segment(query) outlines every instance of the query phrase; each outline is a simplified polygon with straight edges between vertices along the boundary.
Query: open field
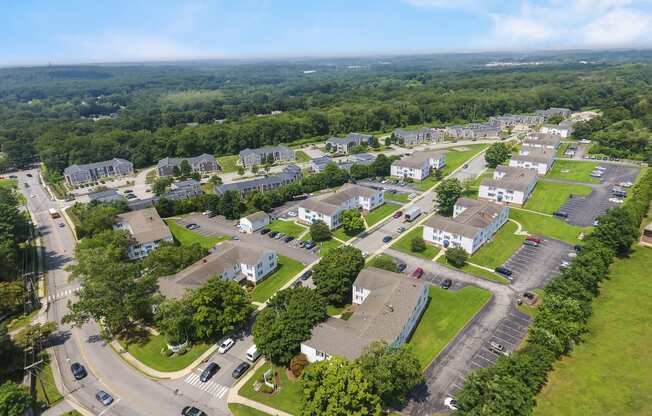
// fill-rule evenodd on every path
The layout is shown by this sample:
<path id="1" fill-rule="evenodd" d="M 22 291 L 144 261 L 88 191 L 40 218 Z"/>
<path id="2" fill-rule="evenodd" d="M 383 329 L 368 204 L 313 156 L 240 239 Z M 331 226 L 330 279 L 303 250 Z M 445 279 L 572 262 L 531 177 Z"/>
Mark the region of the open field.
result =
<path id="1" fill-rule="evenodd" d="M 127 344 L 125 340 L 119 340 L 120 345 L 139 361 L 144 364 L 156 370 L 166 372 L 171 372 L 180 370 L 188 366 L 206 351 L 210 346 L 210 344 L 200 343 L 192 345 L 189 351 L 182 355 L 178 355 L 167 357 L 161 354 L 161 350 L 167 347 L 166 341 L 164 335 L 149 335 L 145 342 L 140 343 L 136 342 Z"/>
<path id="2" fill-rule="evenodd" d="M 257 285 L 251 294 L 252 300 L 256 302 L 264 302 L 273 295 L 294 276 L 304 268 L 303 264 L 297 261 L 278 254 L 278 266 L 277 270 Z"/>
<path id="3" fill-rule="evenodd" d="M 377 208 L 365 215 L 365 218 L 368 226 L 371 227 L 389 215 L 401 208 L 401 205 L 391 204 L 387 204 L 387 203 Z"/>
<path id="4" fill-rule="evenodd" d="M 212 236 L 210 237 L 199 234 L 189 230 L 173 221 L 174 220 L 164 220 L 172 233 L 174 238 L 182 245 L 189 245 L 195 243 L 197 243 L 205 249 L 210 249 L 216 244 L 223 241 L 230 240 L 231 238 L 227 236 L 216 237 Z"/>
<path id="5" fill-rule="evenodd" d="M 649 318 L 652 314 L 652 281 L 649 277 L 652 266 L 652 249 L 637 247 L 634 253 L 628 258 L 616 260 L 610 270 L 610 278 L 603 283 L 600 296 L 593 302 L 593 315 L 589 322 L 589 333 L 583 343 L 576 346 L 571 354 L 556 364 L 547 384 L 537 398 L 536 416 L 571 415 L 652 415 L 652 344 L 650 340 L 652 324 Z"/>
<path id="6" fill-rule="evenodd" d="M 445 256 L 441 256 L 435 261 L 438 263 L 450 267 L 486 280 L 492 281 L 503 284 L 509 284 L 509 280 L 502 276 L 484 269 L 475 266 L 467 263 L 463 267 L 459 268 L 452 265 L 448 264 L 447 260 Z"/>
<path id="7" fill-rule="evenodd" d="M 524 230 L 533 235 L 538 235 L 550 237 L 559 240 L 567 242 L 574 245 L 582 241 L 577 237 L 583 232 L 586 236 L 592 229 L 592 227 L 586 227 L 584 228 L 571 225 L 557 218 L 537 214 L 517 209 L 510 209 L 509 217 L 522 225 Z"/>
<path id="8" fill-rule="evenodd" d="M 391 245 L 391 249 L 392 248 L 405 253 L 419 257 L 427 259 L 432 259 L 440 252 L 440 247 L 426 243 L 426 249 L 422 252 L 416 252 L 412 251 L 411 246 L 411 242 L 414 237 L 418 236 L 423 237 L 423 226 L 418 226 L 411 230 Z"/>
<path id="9" fill-rule="evenodd" d="M 274 220 L 266 227 L 273 231 L 281 232 L 292 237 L 297 238 L 304 232 L 305 232 L 307 228 L 292 221 Z"/>
<path id="10" fill-rule="evenodd" d="M 584 196 L 589 194 L 593 191 L 590 187 L 574 184 L 570 184 L 541 181 L 538 181 L 533 193 L 525 203 L 524 208 L 546 213 L 551 214 L 561 207 L 567 200 L 571 194 Z"/>
<path id="11" fill-rule="evenodd" d="M 296 415 L 300 414 L 301 387 L 298 381 L 290 381 L 285 374 L 285 370 L 281 367 L 273 367 L 278 372 L 280 380 L 280 388 L 272 395 L 260 392 L 255 392 L 253 386 L 255 381 L 263 378 L 263 373 L 271 367 L 267 363 L 260 367 L 256 372 L 239 391 L 239 395 L 283 411 Z"/>
<path id="12" fill-rule="evenodd" d="M 411 345 L 423 368 L 424 368 L 434 359 L 491 297 L 490 292 L 471 286 L 467 286 L 456 292 L 442 289 L 438 287 L 430 286 L 429 291 L 429 300 L 426 308 L 408 344 Z"/>
<path id="13" fill-rule="evenodd" d="M 515 252 L 525 239 L 525 236 L 513 234 L 518 228 L 515 223 L 508 220 L 494 236 L 492 240 L 480 247 L 469 259 L 470 262 L 493 269 L 501 265 Z"/>
<path id="14" fill-rule="evenodd" d="M 239 160 L 239 155 L 230 155 L 228 156 L 222 156 L 217 158 L 218 163 L 221 167 L 221 173 L 233 172 L 237 171 L 237 163 Z"/>
<path id="15" fill-rule="evenodd" d="M 599 183 L 599 180 L 591 177 L 590 173 L 595 169 L 598 164 L 597 162 L 580 162 L 565 160 L 556 160 L 552 168 L 545 177 L 584 182 L 595 183 Z"/>

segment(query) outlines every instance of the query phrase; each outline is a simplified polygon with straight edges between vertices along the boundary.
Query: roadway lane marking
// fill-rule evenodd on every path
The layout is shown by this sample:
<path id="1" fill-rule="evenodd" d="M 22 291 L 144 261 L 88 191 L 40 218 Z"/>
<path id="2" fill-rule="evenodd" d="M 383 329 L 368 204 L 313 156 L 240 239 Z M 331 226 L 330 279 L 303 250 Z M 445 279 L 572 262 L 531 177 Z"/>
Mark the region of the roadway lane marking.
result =
<path id="1" fill-rule="evenodd" d="M 59 292 L 53 294 L 48 296 L 47 299 L 49 302 L 56 301 L 56 300 L 64 298 L 74 293 L 75 293 L 81 289 L 80 287 L 76 287 L 78 288 L 69 289 Z"/>
<path id="2" fill-rule="evenodd" d="M 199 373 L 191 373 L 184 381 L 192 386 L 197 388 L 213 396 L 218 398 L 222 398 L 228 391 L 229 387 L 222 385 L 212 381 L 201 382 Z"/>
<path id="3" fill-rule="evenodd" d="M 98 414 L 98 416 L 102 416 L 114 405 L 118 403 L 121 399 L 119 397 L 118 399 L 113 401 L 108 407 Z"/>

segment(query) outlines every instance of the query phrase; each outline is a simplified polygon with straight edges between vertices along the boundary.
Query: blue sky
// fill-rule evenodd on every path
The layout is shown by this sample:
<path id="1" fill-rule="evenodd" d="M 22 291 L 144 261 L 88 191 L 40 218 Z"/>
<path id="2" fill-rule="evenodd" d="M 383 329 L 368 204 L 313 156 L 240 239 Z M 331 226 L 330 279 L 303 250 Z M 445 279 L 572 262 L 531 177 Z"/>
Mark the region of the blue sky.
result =
<path id="1" fill-rule="evenodd" d="M 122 0 L 100 1 L 76 0 L 2 0 L 0 7 L 0 65 L 60 63 L 141 61 L 168 59 L 319 56 L 466 51 L 630 47 L 652 47 L 652 0 L 309 0 Z"/>

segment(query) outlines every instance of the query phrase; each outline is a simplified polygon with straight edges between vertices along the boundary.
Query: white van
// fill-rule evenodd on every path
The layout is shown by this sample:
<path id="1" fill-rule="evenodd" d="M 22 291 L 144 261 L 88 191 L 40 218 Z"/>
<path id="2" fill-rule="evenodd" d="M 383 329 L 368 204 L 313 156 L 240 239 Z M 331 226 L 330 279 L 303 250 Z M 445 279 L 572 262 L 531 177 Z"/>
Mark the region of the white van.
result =
<path id="1" fill-rule="evenodd" d="M 258 351 L 256 346 L 254 343 L 246 352 L 246 357 L 249 361 L 253 362 L 257 360 L 260 356 L 261 355 L 260 351 Z"/>

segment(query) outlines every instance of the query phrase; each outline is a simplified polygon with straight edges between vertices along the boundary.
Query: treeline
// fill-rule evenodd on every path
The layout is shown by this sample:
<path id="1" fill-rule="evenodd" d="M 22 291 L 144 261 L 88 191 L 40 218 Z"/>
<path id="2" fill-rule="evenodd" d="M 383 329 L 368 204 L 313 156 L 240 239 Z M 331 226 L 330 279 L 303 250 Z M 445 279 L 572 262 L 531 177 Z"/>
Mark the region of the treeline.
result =
<path id="1" fill-rule="evenodd" d="M 588 237 L 584 246 L 572 263 L 545 287 L 543 301 L 529 330 L 525 346 L 507 357 L 502 357 L 492 366 L 471 373 L 457 396 L 460 408 L 459 413 L 465 415 L 518 416 L 531 415 L 536 404 L 534 397 L 545 384 L 555 361 L 571 352 L 575 344 L 580 343 L 588 331 L 588 322 L 592 313 L 591 302 L 599 294 L 600 284 L 608 275 L 609 266 L 616 256 L 625 257 L 639 237 L 639 225 L 646 216 L 652 197 L 652 172 L 648 172 L 632 190 L 632 197 L 620 207 L 608 211 L 598 218 L 599 224 Z"/>

